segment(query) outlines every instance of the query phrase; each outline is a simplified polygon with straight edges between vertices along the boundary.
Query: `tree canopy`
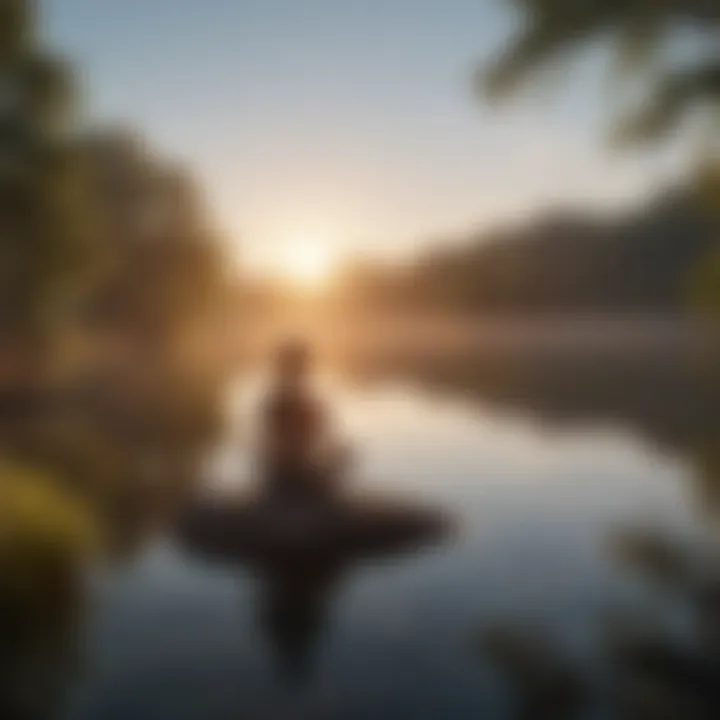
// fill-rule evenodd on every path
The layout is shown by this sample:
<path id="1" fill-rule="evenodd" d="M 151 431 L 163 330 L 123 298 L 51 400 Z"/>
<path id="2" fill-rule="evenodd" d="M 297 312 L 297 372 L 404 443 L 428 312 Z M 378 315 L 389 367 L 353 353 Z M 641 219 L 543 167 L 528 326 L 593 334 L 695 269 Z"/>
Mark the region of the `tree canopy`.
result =
<path id="1" fill-rule="evenodd" d="M 0 12 L 0 339 L 5 359 L 14 353 L 29 373 L 28 359 L 49 358 L 49 343 L 76 306 L 83 279 L 92 264 L 93 249 L 82 177 L 82 164 L 77 141 L 75 97 L 72 78 L 63 62 L 43 49 L 37 39 L 34 4 L 26 0 L 1 0 Z"/>
<path id="2" fill-rule="evenodd" d="M 481 73 L 481 83 L 485 92 L 495 98 L 503 97 L 554 59 L 565 58 L 598 41 L 608 42 L 615 53 L 617 68 L 642 81 L 632 85 L 633 99 L 632 108 L 621 121 L 618 130 L 621 139 L 659 138 L 691 116 L 691 110 L 701 107 L 716 109 L 720 99 L 720 3 L 716 0 L 508 0 L 522 18 L 519 28 L 493 64 Z"/>

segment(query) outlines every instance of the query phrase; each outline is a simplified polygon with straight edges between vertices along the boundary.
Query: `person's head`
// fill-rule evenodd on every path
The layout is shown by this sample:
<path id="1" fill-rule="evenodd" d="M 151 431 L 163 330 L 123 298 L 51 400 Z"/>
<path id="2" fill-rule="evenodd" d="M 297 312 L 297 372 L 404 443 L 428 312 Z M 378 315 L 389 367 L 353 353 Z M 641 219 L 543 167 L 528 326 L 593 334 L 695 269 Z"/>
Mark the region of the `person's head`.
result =
<path id="1" fill-rule="evenodd" d="M 276 352 L 275 359 L 275 371 L 278 377 L 285 382 L 294 383 L 298 383 L 308 376 L 312 368 L 313 362 L 312 353 L 308 344 L 301 339 L 291 339 L 284 342 L 280 345 Z"/>

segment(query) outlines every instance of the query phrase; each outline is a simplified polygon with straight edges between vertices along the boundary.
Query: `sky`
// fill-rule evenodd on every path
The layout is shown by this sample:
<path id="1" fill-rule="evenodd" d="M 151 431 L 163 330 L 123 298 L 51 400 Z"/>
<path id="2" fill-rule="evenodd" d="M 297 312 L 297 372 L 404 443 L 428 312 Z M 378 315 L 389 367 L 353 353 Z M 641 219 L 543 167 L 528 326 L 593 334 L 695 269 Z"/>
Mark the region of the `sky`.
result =
<path id="1" fill-rule="evenodd" d="M 629 204 L 674 176 L 679 166 L 677 152 L 609 153 L 602 134 L 608 114 L 596 57 L 575 64 L 574 72 L 551 92 L 544 86 L 507 105 L 495 108 L 472 93 L 474 69 L 502 47 L 515 23 L 506 1 L 492 0 L 44 0 L 43 32 L 50 44 L 68 54 L 80 74 L 88 115 L 99 123 L 126 123 L 141 130 L 160 152 L 187 163 L 202 184 L 215 222 L 240 258 L 259 267 L 271 265 L 291 246 L 330 245 L 338 255 L 403 255 L 429 243 L 451 242 L 467 234 L 559 206 Z"/>

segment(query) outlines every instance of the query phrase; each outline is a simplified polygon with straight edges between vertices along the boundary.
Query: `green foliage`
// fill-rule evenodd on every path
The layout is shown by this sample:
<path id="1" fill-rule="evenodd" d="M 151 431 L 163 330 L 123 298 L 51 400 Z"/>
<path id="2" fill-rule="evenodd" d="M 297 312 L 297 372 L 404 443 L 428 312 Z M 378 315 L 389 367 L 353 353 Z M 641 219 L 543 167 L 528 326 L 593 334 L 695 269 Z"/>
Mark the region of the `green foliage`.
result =
<path id="1" fill-rule="evenodd" d="M 157 155 L 137 136 L 121 131 L 81 136 L 76 125 L 77 103 L 72 76 L 63 62 L 47 53 L 38 43 L 36 8 L 32 0 L 0 0 L 0 396 L 9 402 L 21 396 L 23 419 L 16 423 L 15 405 L 1 418 L 0 456 L 20 458 L 48 471 L 53 479 L 39 482 L 21 472 L 22 482 L 5 483 L 0 492 L 8 493 L 8 518 L 33 528 L 23 535 L 69 559 L 73 533 L 66 503 L 51 493 L 30 488 L 55 486 L 55 493 L 75 492 L 87 502 L 96 518 L 111 519 L 120 505 L 130 523 L 163 493 L 183 485 L 217 427 L 220 389 L 225 378 L 204 360 L 214 354 L 190 352 L 192 340 L 210 335 L 202 329 L 217 326 L 230 285 L 221 245 L 209 228 L 199 190 L 185 171 Z M 70 346 L 83 345 L 84 360 L 59 380 L 57 367 L 65 361 Z M 27 486 L 32 496 L 17 495 L 19 485 Z M 43 539 L 43 526 L 58 542 Z M 0 586 L 0 599 L 14 595 Z M 19 554 L 33 557 L 33 547 Z M 48 564 L 48 582 L 55 575 Z M 24 512 L 32 505 L 35 515 Z"/>
<path id="2" fill-rule="evenodd" d="M 31 41 L 35 17 L 36 3 L 32 0 L 0 0 L 0 67 L 25 50 Z"/>
<path id="3" fill-rule="evenodd" d="M 0 467 L 0 638 L 0 713 L 4 717 L 47 717 L 55 709 L 73 660 L 73 648 L 77 621 L 84 604 L 84 574 L 97 545 L 98 534 L 85 505 L 61 489 L 57 479 L 29 467 L 5 462 Z"/>
<path id="4" fill-rule="evenodd" d="M 0 336 L 4 344 L 18 345 L 29 355 L 48 354 L 58 333 L 62 332 L 73 312 L 88 270 L 92 264 L 92 245 L 87 221 L 86 196 L 77 141 L 73 134 L 74 94 L 71 77 L 63 63 L 40 50 L 35 39 L 33 3 L 5 0 L 0 5 L 0 133 Z"/>
<path id="5" fill-rule="evenodd" d="M 511 0 L 523 20 L 520 29 L 494 64 L 482 76 L 482 87 L 492 98 L 504 97 L 553 59 L 566 57 L 580 48 L 598 41 L 613 41 L 617 67 L 622 73 L 641 77 L 644 88 L 632 85 L 635 107 L 620 125 L 617 135 L 622 141 L 661 137 L 687 117 L 692 109 L 704 104 L 715 106 L 720 102 L 720 60 L 716 38 L 720 23 L 720 5 L 712 0 L 565 0 Z M 679 62 L 678 39 L 684 33 L 689 34 L 698 50 L 690 63 Z"/>
<path id="6" fill-rule="evenodd" d="M 716 326 L 720 323 L 720 231 L 719 229 L 715 246 L 698 261 L 689 275 L 687 283 L 687 303 L 699 316 L 708 320 Z M 696 175 L 693 189 L 698 205 L 705 214 L 717 221 L 720 217 L 720 165 L 714 162 L 706 162 Z"/>
<path id="7" fill-rule="evenodd" d="M 86 493 L 95 499 L 105 515 L 128 525 L 179 498 L 197 476 L 197 462 L 217 436 L 222 417 L 220 398 L 228 376 L 218 366 L 224 352 L 220 325 L 231 286 L 222 246 L 210 228 L 199 190 L 186 171 L 154 152 L 137 134 L 112 128 L 83 138 L 83 153 L 90 195 L 106 262 L 83 311 L 90 342 L 90 370 L 79 379 L 79 416 L 72 432 L 59 432 L 57 426 L 40 441 L 36 454 L 48 460 L 51 467 L 71 468 L 70 476 L 81 479 Z"/>
<path id="8" fill-rule="evenodd" d="M 5 628 L 9 622 L 21 621 L 21 625 L 30 629 L 35 633 L 42 633 L 65 617 L 77 599 L 78 585 L 84 564 L 96 546 L 97 536 L 87 510 L 82 504 L 61 490 L 54 479 L 30 468 L 5 464 L 0 471 L 0 620 Z"/>
<path id="9" fill-rule="evenodd" d="M 720 249 L 712 253 L 695 268 L 691 275 L 689 285 L 689 304 L 700 315 L 716 323 L 720 322 Z"/>
<path id="10" fill-rule="evenodd" d="M 641 613 L 628 609 L 604 618 L 598 629 L 600 670 L 594 673 L 558 638 L 549 637 L 535 628 L 507 623 L 486 636 L 482 648 L 510 683 L 515 695 L 515 710 L 510 717 L 525 718 L 548 717 L 556 718 L 605 717 L 703 720 L 716 717 L 720 694 L 720 675 L 717 660 L 720 649 L 720 577 L 717 570 L 717 545 L 712 542 L 688 543 L 687 538 L 671 536 L 660 531 L 635 529 L 618 533 L 611 546 L 616 561 L 660 596 L 671 597 L 690 630 L 682 636 L 661 609 L 662 603 L 649 606 Z"/>
<path id="11" fill-rule="evenodd" d="M 720 102 L 720 60 L 701 64 L 695 67 L 669 74 L 657 83 L 652 95 L 646 99 L 643 107 L 619 125 L 616 132 L 616 139 L 622 143 L 644 139 L 652 139 L 664 137 L 681 124 L 692 108 L 703 104 L 718 106 Z"/>
<path id="12" fill-rule="evenodd" d="M 207 321 L 222 310 L 224 299 L 230 288 L 226 261 L 221 245 L 209 229 L 199 191 L 187 174 L 156 155 L 137 137 L 120 131 L 98 134 L 86 141 L 86 150 L 98 215 L 110 246 L 106 249 L 112 257 L 112 267 L 107 281 L 96 298 L 96 311 L 101 321 L 140 335 L 144 334 L 157 343 L 174 342 L 195 323 Z"/>

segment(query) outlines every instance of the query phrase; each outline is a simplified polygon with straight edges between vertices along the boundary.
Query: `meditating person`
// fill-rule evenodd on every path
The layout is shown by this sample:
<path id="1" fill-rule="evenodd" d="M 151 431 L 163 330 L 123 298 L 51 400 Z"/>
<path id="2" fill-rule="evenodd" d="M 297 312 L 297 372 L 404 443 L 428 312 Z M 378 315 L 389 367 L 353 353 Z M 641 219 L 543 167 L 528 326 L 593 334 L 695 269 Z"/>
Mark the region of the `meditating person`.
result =
<path id="1" fill-rule="evenodd" d="M 261 462 L 264 487 L 271 493 L 286 496 L 327 496 L 336 489 L 347 464 L 347 454 L 333 442 L 326 409 L 312 388 L 313 360 L 311 349 L 299 339 L 284 343 L 278 350 L 275 358 L 271 388 L 262 408 L 261 421 Z"/>

